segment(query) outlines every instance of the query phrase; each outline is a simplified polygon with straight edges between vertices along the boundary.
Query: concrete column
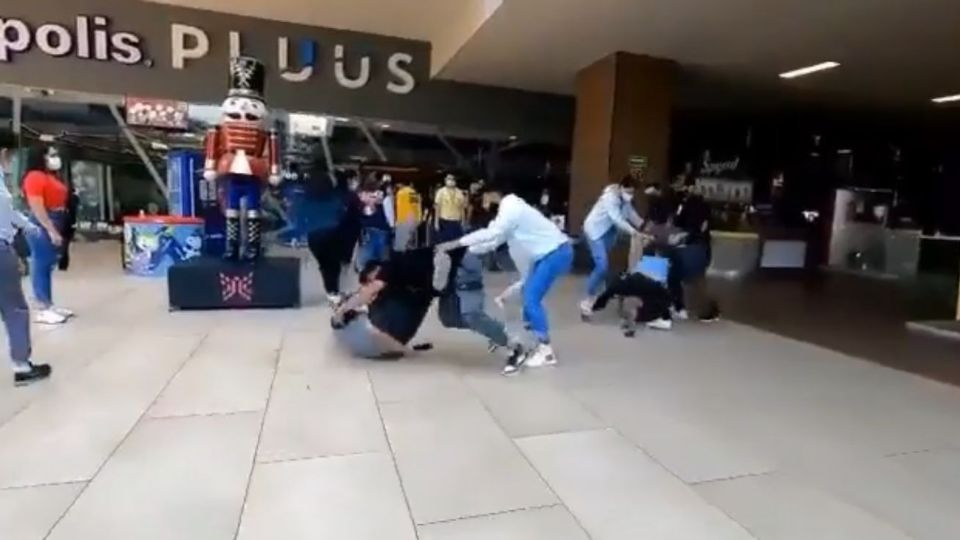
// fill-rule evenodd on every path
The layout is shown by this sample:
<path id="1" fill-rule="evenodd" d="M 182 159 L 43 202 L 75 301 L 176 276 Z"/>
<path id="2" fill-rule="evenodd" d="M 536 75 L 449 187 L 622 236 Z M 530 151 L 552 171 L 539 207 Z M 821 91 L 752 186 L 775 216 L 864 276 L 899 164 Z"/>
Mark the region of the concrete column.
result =
<path id="1" fill-rule="evenodd" d="M 629 173 L 630 156 L 645 156 L 649 165 L 647 178 L 660 181 L 667 180 L 668 157 L 675 74 L 674 62 L 624 53 L 615 53 L 578 72 L 576 83 L 576 118 L 573 141 L 570 205 L 570 229 L 575 233 L 581 233 L 583 220 L 604 187 Z M 622 266 L 625 262 L 625 250 L 613 259 Z"/>

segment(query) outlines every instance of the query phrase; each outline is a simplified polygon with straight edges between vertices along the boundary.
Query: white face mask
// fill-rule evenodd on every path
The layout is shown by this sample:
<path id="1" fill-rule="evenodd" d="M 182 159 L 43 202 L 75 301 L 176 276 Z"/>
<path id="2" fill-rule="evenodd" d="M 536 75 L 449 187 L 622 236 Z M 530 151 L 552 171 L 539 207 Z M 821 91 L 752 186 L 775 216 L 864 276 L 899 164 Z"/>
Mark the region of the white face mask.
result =
<path id="1" fill-rule="evenodd" d="M 456 187 L 456 181 L 454 180 L 446 180 L 445 184 L 447 188 L 452 188 Z"/>
<path id="2" fill-rule="evenodd" d="M 629 203 L 633 201 L 634 197 L 633 193 L 622 192 L 624 193 L 621 193 L 621 199 L 625 202 Z"/>
<path id="3" fill-rule="evenodd" d="M 48 170 L 56 172 L 62 168 L 62 159 L 56 155 L 48 156 L 46 163 Z"/>
<path id="4" fill-rule="evenodd" d="M 548 204 L 550 199 L 549 195 L 542 195 L 540 201 L 542 205 L 544 205 Z"/>

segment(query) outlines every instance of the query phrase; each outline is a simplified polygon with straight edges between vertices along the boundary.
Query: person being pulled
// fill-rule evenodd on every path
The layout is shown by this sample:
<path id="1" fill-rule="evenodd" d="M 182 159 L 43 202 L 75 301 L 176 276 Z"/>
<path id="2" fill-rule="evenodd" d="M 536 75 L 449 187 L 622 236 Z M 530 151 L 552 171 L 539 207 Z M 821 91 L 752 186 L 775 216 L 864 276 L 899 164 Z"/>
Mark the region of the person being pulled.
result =
<path id="1" fill-rule="evenodd" d="M 623 274 L 613 281 L 597 299 L 593 306 L 593 312 L 599 312 L 606 308 L 610 301 L 616 297 L 619 301 L 621 326 L 626 337 L 634 337 L 638 323 L 654 330 L 672 330 L 671 295 L 667 287 L 667 281 L 670 265 L 670 259 L 652 251 L 644 255 L 631 271 Z"/>
<path id="2" fill-rule="evenodd" d="M 338 341 L 355 356 L 378 360 L 395 360 L 406 356 L 434 300 L 440 298 L 440 321 L 446 327 L 470 330 L 483 336 L 507 354 L 506 374 L 516 373 L 522 365 L 526 354 L 521 345 L 510 340 L 504 324 L 488 315 L 484 310 L 485 300 L 480 259 L 462 249 L 436 254 L 431 247 L 394 254 L 389 262 L 371 261 L 360 273 L 360 289 L 337 308 L 332 321 Z M 433 345 L 422 344 L 411 347 L 415 351 L 429 350 Z"/>

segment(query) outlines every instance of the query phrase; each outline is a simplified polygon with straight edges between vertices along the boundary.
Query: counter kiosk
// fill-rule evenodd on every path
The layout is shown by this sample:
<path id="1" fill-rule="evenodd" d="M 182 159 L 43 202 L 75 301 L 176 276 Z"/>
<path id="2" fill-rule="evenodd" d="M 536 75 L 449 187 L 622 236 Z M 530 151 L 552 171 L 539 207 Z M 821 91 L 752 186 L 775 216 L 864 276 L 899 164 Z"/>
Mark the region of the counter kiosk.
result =
<path id="1" fill-rule="evenodd" d="M 204 235 L 204 220 L 198 218 L 170 216 L 128 216 L 123 219 L 123 267 L 127 274 L 144 277 L 165 277 L 168 270 L 174 264 L 200 257 L 203 249 Z"/>

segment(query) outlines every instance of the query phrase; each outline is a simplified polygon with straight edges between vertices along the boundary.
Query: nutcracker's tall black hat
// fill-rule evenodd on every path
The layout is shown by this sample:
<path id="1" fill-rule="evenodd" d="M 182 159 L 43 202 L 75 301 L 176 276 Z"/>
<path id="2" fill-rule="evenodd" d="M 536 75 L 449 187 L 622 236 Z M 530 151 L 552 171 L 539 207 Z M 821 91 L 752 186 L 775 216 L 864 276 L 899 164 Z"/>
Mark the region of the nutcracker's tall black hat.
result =
<path id="1" fill-rule="evenodd" d="M 263 101 L 266 75 L 264 64 L 256 58 L 244 56 L 231 58 L 229 77 L 230 88 L 228 93 L 228 97 L 245 97 Z"/>

